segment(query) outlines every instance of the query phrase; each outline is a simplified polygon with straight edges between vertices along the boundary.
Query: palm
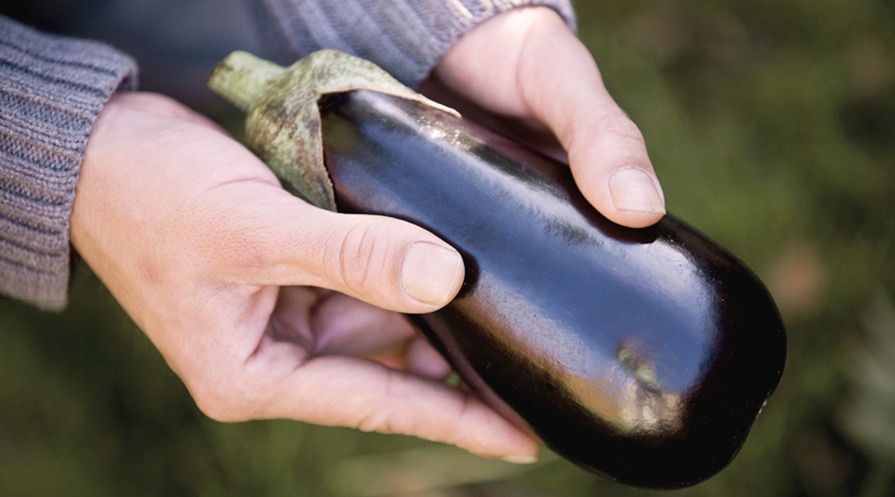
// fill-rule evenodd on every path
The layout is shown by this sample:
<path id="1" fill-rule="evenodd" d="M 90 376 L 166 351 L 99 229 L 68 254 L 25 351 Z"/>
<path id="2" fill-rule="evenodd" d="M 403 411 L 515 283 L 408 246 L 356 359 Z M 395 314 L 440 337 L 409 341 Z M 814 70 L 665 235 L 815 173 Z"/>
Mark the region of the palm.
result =
<path id="1" fill-rule="evenodd" d="M 311 287 L 284 287 L 279 290 L 271 317 L 259 338 L 251 359 L 265 361 L 281 355 L 273 349 L 281 348 L 288 352 L 282 365 L 268 364 L 272 367 L 283 367 L 294 372 L 311 361 L 320 361 L 332 356 L 341 356 L 352 361 L 343 364 L 361 363 L 376 363 L 399 370 L 404 370 L 437 380 L 447 373 L 447 365 L 417 334 L 402 315 L 375 307 L 339 293 Z"/>

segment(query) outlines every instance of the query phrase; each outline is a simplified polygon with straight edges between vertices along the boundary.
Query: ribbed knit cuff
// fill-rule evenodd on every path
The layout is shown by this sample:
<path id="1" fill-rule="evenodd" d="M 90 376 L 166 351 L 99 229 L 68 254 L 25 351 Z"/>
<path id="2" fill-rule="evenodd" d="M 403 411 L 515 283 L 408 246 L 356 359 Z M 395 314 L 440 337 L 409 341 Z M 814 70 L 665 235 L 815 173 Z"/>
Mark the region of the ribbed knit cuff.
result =
<path id="1" fill-rule="evenodd" d="M 46 35 L 0 16 L 0 163 L 0 293 L 32 303 L 43 309 L 59 309 L 65 306 L 70 270 L 70 220 L 76 181 L 89 134 L 99 113 L 112 94 L 119 89 L 133 89 L 136 83 L 136 65 L 132 59 L 101 43 Z"/>
<path id="2" fill-rule="evenodd" d="M 464 33 L 485 20 L 501 12 L 523 6 L 545 6 L 553 9 L 575 30 L 575 18 L 572 4 L 567 0 L 397 0 L 386 2 L 371 2 L 367 0 L 345 0 L 326 2 L 297 2 L 293 0 L 263 0 L 262 5 L 266 28 L 263 34 L 271 38 L 271 44 L 286 51 L 279 55 L 284 63 L 321 48 L 335 48 L 373 61 L 407 85 L 415 87 L 428 75 L 437 62 Z"/>

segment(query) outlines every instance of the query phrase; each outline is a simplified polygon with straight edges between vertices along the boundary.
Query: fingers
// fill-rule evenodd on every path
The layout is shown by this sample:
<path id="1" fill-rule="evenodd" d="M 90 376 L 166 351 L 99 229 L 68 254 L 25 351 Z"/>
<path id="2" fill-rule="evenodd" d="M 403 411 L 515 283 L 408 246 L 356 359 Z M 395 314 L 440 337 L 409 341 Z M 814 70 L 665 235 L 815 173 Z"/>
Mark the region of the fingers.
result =
<path id="1" fill-rule="evenodd" d="M 408 341 L 417 336 L 416 332 L 404 316 L 357 300 L 337 292 L 329 292 L 318 300 L 309 318 L 312 329 L 318 330 L 316 343 L 314 349 L 317 355 L 335 354 L 374 358 L 403 356 Z M 286 288 L 284 293 L 294 289 Z"/>
<path id="2" fill-rule="evenodd" d="M 664 197 L 647 152 L 642 133 L 607 92 L 591 54 L 554 11 L 539 7 L 512 10 L 494 17 L 464 35 L 440 61 L 435 74 L 441 82 L 494 113 L 546 125 L 565 149 L 577 184 L 590 203 L 611 220 L 632 227 L 643 227 L 658 221 L 665 212 Z"/>
<path id="3" fill-rule="evenodd" d="M 555 22 L 539 24 L 526 41 L 518 66 L 518 82 L 520 94 L 532 113 L 549 126 L 567 151 L 572 171 L 583 194 L 599 211 L 614 221 L 633 227 L 647 226 L 657 221 L 665 212 L 664 197 L 650 161 L 643 136 L 638 128 L 611 97 L 603 84 L 599 72 L 588 51 L 557 18 Z"/>
<path id="4" fill-rule="evenodd" d="M 390 369 L 374 363 L 344 357 L 326 356 L 310 360 L 289 377 L 278 381 L 275 392 L 266 408 L 266 414 L 330 426 L 343 426 L 382 433 L 410 435 L 425 439 L 459 446 L 481 456 L 504 458 L 518 462 L 535 460 L 539 447 L 539 442 L 509 422 L 473 395 Z"/>
<path id="5" fill-rule="evenodd" d="M 404 367 L 407 371 L 419 376 L 435 381 L 443 381 L 447 378 L 451 371 L 451 366 L 426 339 L 422 337 L 418 337 L 410 342 L 406 351 Z"/>
<path id="6" fill-rule="evenodd" d="M 465 275 L 463 260 L 456 250 L 429 232 L 407 222 L 381 216 L 339 214 L 316 208 L 276 188 L 266 188 L 263 194 L 264 202 L 254 202 L 251 214 L 240 211 L 243 222 L 228 226 L 223 237 L 237 237 L 224 244 L 232 249 L 224 256 L 233 257 L 222 267 L 235 267 L 239 279 L 255 284 L 284 286 L 307 285 L 332 289 L 388 310 L 409 313 L 431 312 L 448 303 L 457 294 Z"/>

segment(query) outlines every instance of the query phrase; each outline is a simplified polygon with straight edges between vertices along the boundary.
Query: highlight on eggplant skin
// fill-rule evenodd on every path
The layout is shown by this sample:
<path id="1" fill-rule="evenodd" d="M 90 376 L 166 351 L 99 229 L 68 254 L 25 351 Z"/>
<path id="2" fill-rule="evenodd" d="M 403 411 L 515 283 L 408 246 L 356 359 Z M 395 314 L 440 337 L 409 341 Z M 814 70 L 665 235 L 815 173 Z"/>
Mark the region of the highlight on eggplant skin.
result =
<path id="1" fill-rule="evenodd" d="M 408 220 L 435 233 L 462 252 L 469 273 L 458 297 L 442 311 L 410 318 L 452 364 L 463 380 L 496 408 L 534 432 L 556 453 L 592 472 L 632 486 L 674 489 L 702 482 L 728 465 L 742 446 L 754 420 L 779 381 L 785 364 L 786 342 L 782 321 L 771 297 L 757 277 L 735 257 L 670 214 L 648 229 L 630 229 L 615 225 L 595 211 L 576 189 L 566 165 L 554 162 L 477 125 L 399 98 L 360 90 L 322 100 L 324 155 L 340 211 L 381 214 Z"/>

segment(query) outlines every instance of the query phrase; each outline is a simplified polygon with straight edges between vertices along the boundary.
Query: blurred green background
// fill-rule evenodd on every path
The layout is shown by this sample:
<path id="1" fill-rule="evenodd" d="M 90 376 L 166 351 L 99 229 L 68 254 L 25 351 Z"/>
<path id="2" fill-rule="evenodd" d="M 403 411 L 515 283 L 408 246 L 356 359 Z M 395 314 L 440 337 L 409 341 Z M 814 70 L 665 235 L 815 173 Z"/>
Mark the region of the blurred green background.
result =
<path id="1" fill-rule="evenodd" d="M 69 309 L 59 314 L 42 313 L 15 301 L 0 301 L 0 496 L 200 496 L 241 495 L 478 497 L 553 496 L 895 496 L 895 269 L 895 35 L 895 5 L 886 0 L 590 2 L 576 1 L 581 36 L 596 57 L 610 90 L 643 130 L 666 193 L 669 209 L 730 249 L 758 272 L 777 299 L 789 332 L 789 362 L 782 382 L 734 463 L 708 482 L 677 492 L 653 492 L 619 486 L 588 474 L 546 452 L 538 465 L 518 466 L 476 458 L 456 449 L 404 437 L 375 435 L 285 421 L 223 424 L 206 419 L 151 345 L 84 265 L 75 272 Z"/>

